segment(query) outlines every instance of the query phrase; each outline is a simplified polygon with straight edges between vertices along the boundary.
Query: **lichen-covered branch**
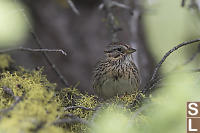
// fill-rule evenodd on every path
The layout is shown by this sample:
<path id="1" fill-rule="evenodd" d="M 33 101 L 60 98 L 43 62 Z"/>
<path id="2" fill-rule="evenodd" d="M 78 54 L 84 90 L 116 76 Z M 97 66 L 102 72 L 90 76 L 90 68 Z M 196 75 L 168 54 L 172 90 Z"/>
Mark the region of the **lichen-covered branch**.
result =
<path id="1" fill-rule="evenodd" d="M 77 117 L 75 118 L 65 118 L 57 120 L 51 124 L 54 124 L 52 125 L 66 124 L 70 124 L 79 123 L 83 124 L 88 125 L 88 122 L 85 120 Z"/>
<path id="2" fill-rule="evenodd" d="M 7 87 L 3 87 L 3 91 L 8 94 L 12 97 L 14 97 L 14 102 L 10 107 L 0 110 L 0 114 L 4 115 L 5 114 L 6 114 L 15 108 L 16 105 L 21 101 L 22 101 L 22 100 L 24 96 L 24 94 L 21 96 L 15 96 L 13 90 Z M 0 120 L 1 120 L 3 116 L 0 116 Z"/>
<path id="3" fill-rule="evenodd" d="M 9 107 L 5 109 L 0 110 L 0 113 L 5 114 L 14 109 L 14 108 L 22 99 L 22 97 L 16 96 L 15 97 L 15 102 Z"/>
<path id="4" fill-rule="evenodd" d="M 68 106 L 70 107 L 65 107 L 64 110 L 66 111 L 67 110 L 80 108 L 81 109 L 86 110 L 90 111 L 88 110 L 96 111 L 96 109 L 84 107 L 82 106 Z"/>

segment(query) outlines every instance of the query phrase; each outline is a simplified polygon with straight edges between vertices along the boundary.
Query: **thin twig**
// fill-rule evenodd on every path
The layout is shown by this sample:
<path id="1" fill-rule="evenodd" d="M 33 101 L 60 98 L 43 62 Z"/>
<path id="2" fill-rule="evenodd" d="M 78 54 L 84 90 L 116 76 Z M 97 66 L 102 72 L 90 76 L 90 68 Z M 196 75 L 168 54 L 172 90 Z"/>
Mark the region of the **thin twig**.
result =
<path id="1" fill-rule="evenodd" d="M 89 110 L 96 111 L 96 109 L 84 107 L 82 106 L 68 106 L 70 107 L 65 107 L 64 110 L 66 111 L 67 110 L 80 108 L 81 109 L 91 111 Z"/>
<path id="2" fill-rule="evenodd" d="M 63 84 L 67 87 L 69 86 L 68 82 L 67 81 L 62 74 L 62 73 L 59 72 L 59 71 L 51 60 L 46 53 L 47 52 L 43 52 L 43 54 L 48 63 L 52 69 L 58 76 Z M 40 49 L 44 48 L 41 46 L 43 46 L 41 42 L 35 33 L 28 18 L 24 12 L 19 9 L 18 9 L 21 13 L 25 20 L 25 21 L 29 27 L 30 28 L 30 32 L 32 36 L 36 42 L 36 43 Z M 16 0 L 12 0 L 15 2 L 16 6 L 18 6 L 17 3 L 17 1 Z"/>
<path id="3" fill-rule="evenodd" d="M 124 4 L 114 1 L 112 1 L 112 6 L 115 6 L 120 8 L 127 9 L 127 10 L 132 9 L 130 7 Z"/>
<path id="4" fill-rule="evenodd" d="M 165 54 L 161 60 L 156 66 L 155 68 L 151 79 L 150 82 L 154 81 L 154 79 L 155 79 L 160 68 L 163 63 L 169 55 L 178 49 L 184 46 L 195 43 L 195 42 L 199 42 L 200 40 L 200 39 L 194 39 L 196 40 L 192 40 L 190 41 L 184 42 L 176 46 L 170 50 Z"/>
<path id="5" fill-rule="evenodd" d="M 130 7 L 126 5 L 115 1 L 111 1 L 110 8 L 115 7 L 123 8 L 124 9 L 129 9 L 127 10 L 132 9 Z M 104 3 L 101 3 L 98 8 L 100 10 L 102 10 L 104 7 Z"/>
<path id="6" fill-rule="evenodd" d="M 48 63 L 48 65 L 49 63 L 51 67 L 61 80 L 62 82 L 65 86 L 65 87 L 69 87 L 69 86 L 68 82 L 67 82 L 62 74 L 62 73 L 59 72 L 59 71 L 49 57 L 46 52 L 43 52 L 43 54 Z M 36 43 L 39 47 L 40 48 L 42 49 L 42 45 L 41 42 L 36 34 L 32 31 L 31 30 L 31 34 L 34 39 L 36 42 Z"/>
<path id="7" fill-rule="evenodd" d="M 80 13 L 77 8 L 76 8 L 74 4 L 71 0 L 67 0 L 67 2 L 71 8 L 74 12 L 75 14 L 80 15 Z"/>
<path id="8" fill-rule="evenodd" d="M 161 66 L 169 55 L 180 48 L 187 45 L 195 43 L 200 41 L 200 39 L 194 39 L 196 40 L 187 41 L 180 44 L 176 46 L 171 49 L 165 54 L 161 60 L 156 66 L 153 73 L 152 77 L 149 82 L 145 85 L 145 87 L 140 90 L 142 90 L 142 94 L 147 95 L 145 96 L 149 95 L 147 93 L 149 90 L 150 92 L 152 88 L 156 86 L 155 85 L 159 83 L 160 81 L 161 80 L 157 81 L 156 82 L 158 72 Z M 137 99 L 141 101 L 142 97 L 139 95 Z"/>
<path id="9" fill-rule="evenodd" d="M 16 48 L 4 49 L 0 50 L 0 53 L 5 53 L 15 51 L 20 51 L 35 52 L 59 52 L 64 55 L 66 56 L 67 54 L 64 50 L 60 49 L 35 49 L 29 48 L 20 47 Z"/>

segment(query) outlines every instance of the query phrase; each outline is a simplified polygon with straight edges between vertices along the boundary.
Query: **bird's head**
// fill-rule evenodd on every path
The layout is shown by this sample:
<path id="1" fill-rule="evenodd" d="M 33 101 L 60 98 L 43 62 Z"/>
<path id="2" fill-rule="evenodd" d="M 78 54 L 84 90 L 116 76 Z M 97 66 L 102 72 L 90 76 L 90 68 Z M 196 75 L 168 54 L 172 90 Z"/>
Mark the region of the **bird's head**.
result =
<path id="1" fill-rule="evenodd" d="M 114 60 L 126 59 L 124 58 L 128 56 L 130 55 L 130 57 L 132 53 L 136 51 L 136 49 L 131 48 L 129 45 L 118 42 L 114 42 L 116 43 L 110 43 L 112 44 L 108 45 L 106 49 L 104 51 L 106 57 L 107 55 L 107 58 Z"/>

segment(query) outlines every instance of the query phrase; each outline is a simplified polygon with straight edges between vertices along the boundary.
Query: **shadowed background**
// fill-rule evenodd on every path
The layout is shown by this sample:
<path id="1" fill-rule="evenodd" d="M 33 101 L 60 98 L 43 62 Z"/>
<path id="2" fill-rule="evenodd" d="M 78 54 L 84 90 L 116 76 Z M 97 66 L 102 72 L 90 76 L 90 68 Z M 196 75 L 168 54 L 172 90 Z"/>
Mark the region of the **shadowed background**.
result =
<path id="1" fill-rule="evenodd" d="M 57 48 L 66 50 L 69 54 L 66 56 L 54 53 L 55 54 L 49 53 L 49 56 L 56 66 L 64 76 L 71 86 L 78 84 L 78 88 L 82 91 L 92 92 L 91 86 L 92 76 L 92 72 L 97 61 L 102 57 L 105 46 L 112 42 L 111 36 L 108 25 L 106 21 L 104 10 L 98 10 L 98 6 L 102 2 L 98 0 L 88 0 L 84 2 L 80 0 L 74 1 L 74 3 L 80 12 L 80 15 L 76 15 L 63 1 L 49 0 L 33 0 L 35 1 L 28 0 L 22 1 L 29 10 L 35 32 L 41 41 L 44 48 L 54 49 Z M 128 43 L 138 50 L 134 56 L 134 58 L 136 63 L 140 70 L 145 72 L 141 73 L 144 83 L 148 79 L 153 69 L 153 62 L 148 50 L 146 47 L 145 35 L 143 34 L 142 11 L 142 7 L 137 7 L 133 16 L 127 10 L 114 8 L 113 10 L 119 24 L 122 29 L 119 33 L 119 39 L 123 42 Z M 34 68 L 38 66 L 44 66 L 45 73 L 47 74 L 50 81 L 58 83 L 58 87 L 64 87 L 54 72 L 44 58 L 41 53 L 23 53 L 15 52 L 13 55 L 18 65 L 22 65 L 28 68 Z M 24 45 L 25 47 L 37 48 L 35 41 L 30 35 Z M 128 1 L 125 3 L 137 6 L 138 2 L 132 3 Z"/>

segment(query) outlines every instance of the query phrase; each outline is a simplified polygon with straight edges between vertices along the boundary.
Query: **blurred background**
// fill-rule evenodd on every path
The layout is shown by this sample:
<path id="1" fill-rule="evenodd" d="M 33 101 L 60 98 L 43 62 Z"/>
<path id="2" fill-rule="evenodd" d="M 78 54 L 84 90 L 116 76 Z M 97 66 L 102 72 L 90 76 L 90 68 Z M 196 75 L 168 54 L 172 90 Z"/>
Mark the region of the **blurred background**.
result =
<path id="1" fill-rule="evenodd" d="M 56 53 L 48 53 L 48 55 L 59 71 L 63 74 L 69 85 L 78 85 L 77 88 L 83 92 L 93 93 L 91 84 L 92 82 L 92 72 L 97 62 L 103 55 L 103 50 L 112 40 L 112 34 L 106 18 L 106 11 L 99 9 L 99 5 L 103 4 L 101 0 L 74 0 L 73 2 L 80 13 L 79 16 L 72 10 L 66 0 L 8 0 L 4 1 L 0 1 L 0 42 L 3 48 L 17 47 L 20 46 L 31 48 L 38 48 L 35 40 L 29 32 L 33 30 L 40 40 L 43 48 L 54 49 L 62 49 L 67 51 L 68 55 L 66 56 Z M 118 37 L 120 41 L 130 44 L 130 45 L 138 50 L 134 55 L 134 60 L 140 71 L 140 75 L 142 80 L 142 86 L 144 86 L 151 76 L 156 63 L 160 60 L 165 53 L 174 46 L 184 41 L 196 38 L 199 36 L 199 8 L 200 4 L 199 0 L 192 0 L 184 2 L 184 7 L 181 0 L 176 1 L 172 0 L 125 0 L 123 1 L 117 0 L 115 1 L 129 6 L 132 11 L 123 8 L 115 7 L 111 9 L 117 24 L 122 30 L 118 32 Z M 11 53 L 12 57 L 17 65 L 25 67 L 27 69 L 33 69 L 39 66 L 44 66 L 45 73 L 50 81 L 58 84 L 58 88 L 65 87 L 45 59 L 42 53 L 32 53 L 17 51 Z M 181 49 L 168 58 L 162 68 L 165 72 L 169 72 L 178 66 L 182 64 L 194 54 L 197 49 L 197 45 Z M 190 64 L 198 66 L 198 58 L 194 58 L 196 59 Z"/>
<path id="2" fill-rule="evenodd" d="M 32 31 L 37 36 L 43 48 L 54 49 L 62 49 L 66 51 L 68 55 L 64 56 L 58 53 L 47 53 L 48 56 L 68 82 L 69 85 L 78 85 L 77 88 L 83 92 L 93 93 L 92 86 L 92 72 L 97 61 L 102 57 L 105 46 L 112 42 L 112 32 L 107 20 L 105 10 L 99 8 L 103 1 L 99 0 L 73 0 L 74 5 L 78 10 L 80 14 L 78 15 L 72 10 L 68 0 L 0 0 L 0 50 L 9 49 L 21 46 L 27 48 L 39 48 L 36 40 L 31 34 Z M 200 0 L 122 0 L 112 0 L 122 4 L 120 8 L 119 4 L 111 8 L 117 26 L 122 30 L 117 32 L 118 38 L 122 42 L 127 43 L 138 50 L 134 55 L 134 60 L 139 69 L 140 75 L 142 80 L 141 85 L 144 86 L 150 79 L 156 64 L 160 61 L 166 52 L 175 46 L 185 41 L 199 38 L 200 32 Z M 92 132 L 117 133 L 127 132 L 150 133 L 164 132 L 165 133 L 183 133 L 186 129 L 186 101 L 199 101 L 199 83 L 200 79 L 199 74 L 199 54 L 200 45 L 197 43 L 193 45 L 183 47 L 169 56 L 162 66 L 161 71 L 163 78 L 162 83 L 155 88 L 160 88 L 150 97 L 151 101 L 150 104 L 145 104 L 133 113 L 114 108 L 113 111 L 104 112 L 92 127 Z M 24 51 L 9 52 L 16 66 L 22 66 L 30 70 L 38 67 L 44 67 L 44 73 L 51 82 L 57 83 L 57 89 L 65 87 L 62 83 L 60 79 L 52 69 L 42 53 L 32 53 Z M 195 73 L 188 73 L 195 69 Z M 4 60 L 0 58 L 0 64 Z M 128 9 L 122 6 L 127 5 Z M 123 128 L 128 125 L 127 129 Z"/>

